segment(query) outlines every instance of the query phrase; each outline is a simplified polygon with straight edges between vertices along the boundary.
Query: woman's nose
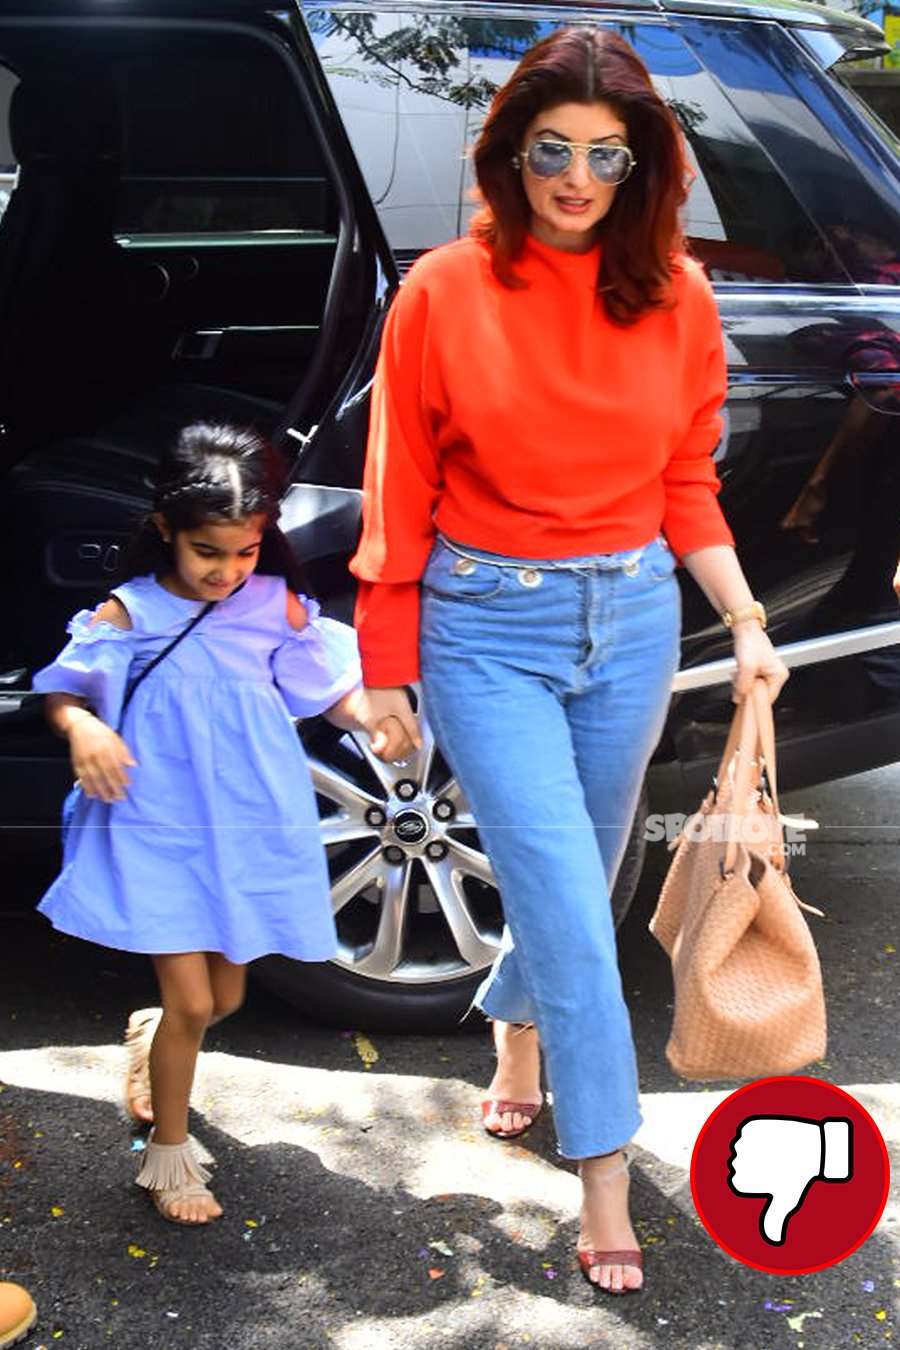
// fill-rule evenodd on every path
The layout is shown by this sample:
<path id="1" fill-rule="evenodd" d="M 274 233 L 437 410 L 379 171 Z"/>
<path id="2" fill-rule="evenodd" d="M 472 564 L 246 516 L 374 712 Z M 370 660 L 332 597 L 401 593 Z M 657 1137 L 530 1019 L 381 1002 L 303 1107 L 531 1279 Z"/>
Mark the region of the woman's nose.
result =
<path id="1" fill-rule="evenodd" d="M 592 176 L 588 164 L 586 151 L 580 147 L 574 149 L 572 159 L 567 171 L 567 177 L 580 185 L 589 182 Z"/>

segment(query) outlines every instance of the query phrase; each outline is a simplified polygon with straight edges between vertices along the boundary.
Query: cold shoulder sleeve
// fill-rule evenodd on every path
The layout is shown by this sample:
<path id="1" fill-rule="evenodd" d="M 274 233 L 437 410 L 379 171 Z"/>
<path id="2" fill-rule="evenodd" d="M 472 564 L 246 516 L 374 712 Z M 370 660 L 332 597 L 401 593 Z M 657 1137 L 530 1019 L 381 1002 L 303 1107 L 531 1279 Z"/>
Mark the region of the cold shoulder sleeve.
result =
<path id="1" fill-rule="evenodd" d="M 318 603 L 301 595 L 300 599 L 306 608 L 309 616 L 306 626 L 298 632 L 286 625 L 286 637 L 272 655 L 273 677 L 292 717 L 310 717 L 321 713 L 361 683 L 361 671 L 356 633 L 351 626 L 321 615 Z"/>
<path id="2" fill-rule="evenodd" d="M 42 693 L 69 693 L 85 699 L 100 718 L 114 728 L 118 723 L 133 654 L 133 630 L 120 628 L 106 621 L 93 622 L 94 614 L 88 610 L 81 610 L 68 623 L 69 641 L 54 661 L 34 674 L 32 685 L 34 691 Z"/>

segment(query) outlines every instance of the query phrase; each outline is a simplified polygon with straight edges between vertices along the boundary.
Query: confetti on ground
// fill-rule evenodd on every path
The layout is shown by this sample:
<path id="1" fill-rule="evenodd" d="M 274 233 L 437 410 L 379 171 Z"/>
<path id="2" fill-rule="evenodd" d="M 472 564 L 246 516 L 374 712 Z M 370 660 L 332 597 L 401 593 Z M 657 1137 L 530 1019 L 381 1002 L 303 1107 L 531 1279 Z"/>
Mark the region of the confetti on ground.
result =
<path id="1" fill-rule="evenodd" d="M 250 1218 L 244 1220 L 244 1225 L 248 1228 L 253 1229 L 259 1226 L 257 1220 Z"/>
<path id="2" fill-rule="evenodd" d="M 822 1318 L 823 1314 L 820 1310 L 813 1310 L 800 1313 L 786 1319 L 789 1327 L 793 1330 L 798 1332 L 802 1332 L 804 1322 L 808 1319 L 818 1319 Z"/>
<path id="3" fill-rule="evenodd" d="M 145 1249 L 142 1248 L 136 1244 L 130 1243 L 127 1249 L 128 1255 L 135 1259 L 141 1259 L 147 1254 Z"/>
<path id="4" fill-rule="evenodd" d="M 450 1257 L 454 1255 L 453 1249 L 443 1240 L 428 1241 L 428 1247 L 433 1250 L 445 1256 Z"/>
<path id="5" fill-rule="evenodd" d="M 875 1312 L 874 1317 L 878 1320 L 886 1320 L 887 1316 L 887 1311 L 884 1309 L 880 1309 Z"/>
<path id="6" fill-rule="evenodd" d="M 51 1214 L 55 1219 L 64 1215 L 65 1211 L 63 1207 L 58 1205 L 51 1206 Z"/>
<path id="7" fill-rule="evenodd" d="M 369 1038 L 361 1032 L 354 1032 L 353 1041 L 358 1054 L 367 1070 L 379 1060 L 379 1052 Z"/>
<path id="8" fill-rule="evenodd" d="M 874 1292 L 875 1288 L 875 1284 L 874 1280 L 868 1279 L 861 1282 L 861 1287 L 864 1292 Z"/>
<path id="9" fill-rule="evenodd" d="M 793 1302 L 789 1301 L 780 1303 L 773 1302 L 772 1300 L 766 1300 L 764 1304 L 764 1309 L 766 1310 L 779 1312 L 788 1311 L 793 1307 Z"/>
<path id="10" fill-rule="evenodd" d="M 428 1268 L 428 1275 L 431 1280 L 436 1280 L 442 1278 L 446 1272 L 442 1269 L 438 1268 Z"/>

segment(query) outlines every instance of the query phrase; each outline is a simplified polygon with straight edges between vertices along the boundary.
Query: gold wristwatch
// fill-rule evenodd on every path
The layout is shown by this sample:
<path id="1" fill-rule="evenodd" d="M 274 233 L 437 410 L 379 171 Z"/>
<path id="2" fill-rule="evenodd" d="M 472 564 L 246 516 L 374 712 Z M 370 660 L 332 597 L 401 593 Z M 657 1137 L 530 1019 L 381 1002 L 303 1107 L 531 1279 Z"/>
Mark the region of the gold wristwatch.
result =
<path id="1" fill-rule="evenodd" d="M 727 629 L 731 629 L 735 624 L 748 619 L 757 619 L 764 631 L 767 626 L 767 617 L 765 608 L 760 601 L 755 600 L 745 606 L 730 610 L 723 611 L 721 615 L 722 622 Z"/>

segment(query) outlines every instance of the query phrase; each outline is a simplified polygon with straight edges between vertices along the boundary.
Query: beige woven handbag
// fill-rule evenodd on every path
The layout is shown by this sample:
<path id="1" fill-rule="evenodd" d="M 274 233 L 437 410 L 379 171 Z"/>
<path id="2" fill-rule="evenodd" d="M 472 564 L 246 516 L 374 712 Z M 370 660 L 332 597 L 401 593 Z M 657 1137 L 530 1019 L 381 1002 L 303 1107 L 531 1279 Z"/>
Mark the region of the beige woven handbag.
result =
<path id="1" fill-rule="evenodd" d="M 673 1069 L 684 1078 L 699 1080 L 753 1078 L 796 1071 L 825 1054 L 826 1018 L 819 960 L 803 909 L 820 915 L 795 897 L 785 866 L 782 824 L 778 808 L 772 711 L 764 681 L 757 680 L 753 691 L 736 710 L 715 785 L 696 814 L 686 822 L 649 927 L 671 958 L 675 991 L 674 1021 L 666 1052 Z"/>

